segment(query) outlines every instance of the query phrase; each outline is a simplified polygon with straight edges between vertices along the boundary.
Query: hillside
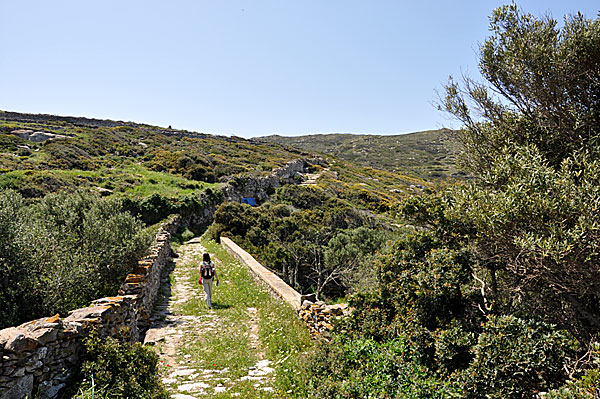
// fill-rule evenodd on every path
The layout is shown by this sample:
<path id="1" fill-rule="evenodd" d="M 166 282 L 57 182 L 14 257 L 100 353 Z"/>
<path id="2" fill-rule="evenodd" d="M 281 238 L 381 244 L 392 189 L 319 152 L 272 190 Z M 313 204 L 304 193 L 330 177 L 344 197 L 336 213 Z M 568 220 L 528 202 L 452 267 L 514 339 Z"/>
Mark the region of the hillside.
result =
<path id="1" fill-rule="evenodd" d="M 262 143 L 235 137 L 218 136 L 135 123 L 62 116 L 25 114 L 0 111 L 0 189 L 12 188 L 27 198 L 43 197 L 46 193 L 68 189 L 87 188 L 96 190 L 107 196 L 113 195 L 132 198 L 141 198 L 156 194 L 174 198 L 190 195 L 210 187 L 216 187 L 237 178 L 256 178 L 264 176 L 294 160 L 314 157 L 311 152 L 282 146 L 275 143 Z M 425 183 L 421 180 L 396 173 L 374 170 L 332 158 L 330 164 L 314 165 L 314 172 L 320 172 L 319 186 L 356 205 L 378 211 L 389 209 L 392 204 Z"/>
<path id="2" fill-rule="evenodd" d="M 459 177 L 464 175 L 455 168 L 455 157 L 459 149 L 457 144 L 451 140 L 447 130 L 442 129 L 399 135 L 370 135 L 348 134 L 321 134 L 287 137 L 276 135 L 259 137 L 252 140 L 258 143 L 276 143 L 300 150 L 317 152 L 330 155 L 366 166 L 393 171 L 399 171 L 426 179 L 443 179 L 447 177 Z"/>

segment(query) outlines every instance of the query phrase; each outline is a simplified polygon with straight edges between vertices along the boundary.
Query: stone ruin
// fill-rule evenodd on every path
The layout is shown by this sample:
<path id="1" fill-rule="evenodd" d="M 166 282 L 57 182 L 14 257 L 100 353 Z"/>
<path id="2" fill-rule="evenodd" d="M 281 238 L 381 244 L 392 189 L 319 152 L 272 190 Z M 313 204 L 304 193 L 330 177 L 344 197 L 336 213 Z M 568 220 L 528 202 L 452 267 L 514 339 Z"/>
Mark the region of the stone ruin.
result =
<path id="1" fill-rule="evenodd" d="M 320 336 L 327 338 L 327 334 L 333 329 L 334 320 L 347 316 L 351 313 L 348 305 L 344 303 L 329 305 L 322 301 L 316 301 L 314 302 L 308 299 L 304 299 L 298 313 L 299 317 L 305 322 L 313 338 L 316 338 Z"/>

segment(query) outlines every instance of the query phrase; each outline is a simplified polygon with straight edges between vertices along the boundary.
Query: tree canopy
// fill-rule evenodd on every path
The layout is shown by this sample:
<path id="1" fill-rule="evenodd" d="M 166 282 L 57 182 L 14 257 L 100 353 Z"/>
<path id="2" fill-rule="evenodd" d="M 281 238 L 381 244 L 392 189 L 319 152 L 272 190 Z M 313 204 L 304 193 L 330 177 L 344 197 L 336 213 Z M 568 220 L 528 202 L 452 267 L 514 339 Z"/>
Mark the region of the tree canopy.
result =
<path id="1" fill-rule="evenodd" d="M 599 254 L 600 164 L 600 20 L 587 19 L 581 14 L 566 16 L 562 27 L 551 17 L 538 18 L 522 12 L 513 4 L 497 8 L 490 19 L 491 36 L 481 45 L 480 70 L 488 83 L 482 83 L 466 78 L 461 86 L 452 79 L 446 87 L 445 108 L 465 124 L 456 136 L 465 144 L 464 163 L 478 179 L 476 183 L 454 189 L 447 216 L 471 227 L 474 232 L 469 238 L 491 283 L 489 293 L 505 311 L 534 313 L 552 321 L 572 330 L 581 340 L 591 339 L 600 326 L 599 290 L 600 286 Z"/>

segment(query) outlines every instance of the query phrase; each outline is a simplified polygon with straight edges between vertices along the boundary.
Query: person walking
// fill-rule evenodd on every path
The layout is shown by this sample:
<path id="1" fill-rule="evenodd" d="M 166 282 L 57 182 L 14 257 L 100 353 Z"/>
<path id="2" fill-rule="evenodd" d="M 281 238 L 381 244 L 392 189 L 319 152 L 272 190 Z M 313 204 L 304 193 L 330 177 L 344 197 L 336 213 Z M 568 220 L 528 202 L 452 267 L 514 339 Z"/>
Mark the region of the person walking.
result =
<path id="1" fill-rule="evenodd" d="M 203 253 L 203 260 L 200 266 L 200 278 L 199 282 L 202 284 L 205 294 L 206 303 L 209 309 L 213 308 L 212 307 L 212 299 L 213 279 L 216 280 L 217 287 L 219 284 L 219 280 L 215 268 L 214 263 L 212 262 L 208 253 Z"/>

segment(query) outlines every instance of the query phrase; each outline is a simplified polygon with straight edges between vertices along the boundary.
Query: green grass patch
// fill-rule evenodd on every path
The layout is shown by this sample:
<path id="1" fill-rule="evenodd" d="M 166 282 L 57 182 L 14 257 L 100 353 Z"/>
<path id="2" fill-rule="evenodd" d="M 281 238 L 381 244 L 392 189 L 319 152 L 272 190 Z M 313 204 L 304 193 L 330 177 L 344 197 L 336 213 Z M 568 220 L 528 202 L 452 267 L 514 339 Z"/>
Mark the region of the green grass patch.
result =
<path id="1" fill-rule="evenodd" d="M 258 311 L 259 321 L 259 340 L 267 358 L 273 361 L 273 366 L 276 370 L 274 385 L 277 394 L 287 397 L 303 397 L 303 395 L 296 396 L 298 392 L 303 392 L 301 373 L 301 355 L 313 345 L 307 328 L 289 305 L 269 294 L 265 288 L 256 284 L 245 266 L 243 266 L 222 247 L 213 241 L 203 237 L 203 245 L 221 261 L 230 265 L 240 265 L 233 268 L 234 274 L 228 274 L 237 284 L 237 294 L 233 294 L 249 306 L 256 307 Z"/>

